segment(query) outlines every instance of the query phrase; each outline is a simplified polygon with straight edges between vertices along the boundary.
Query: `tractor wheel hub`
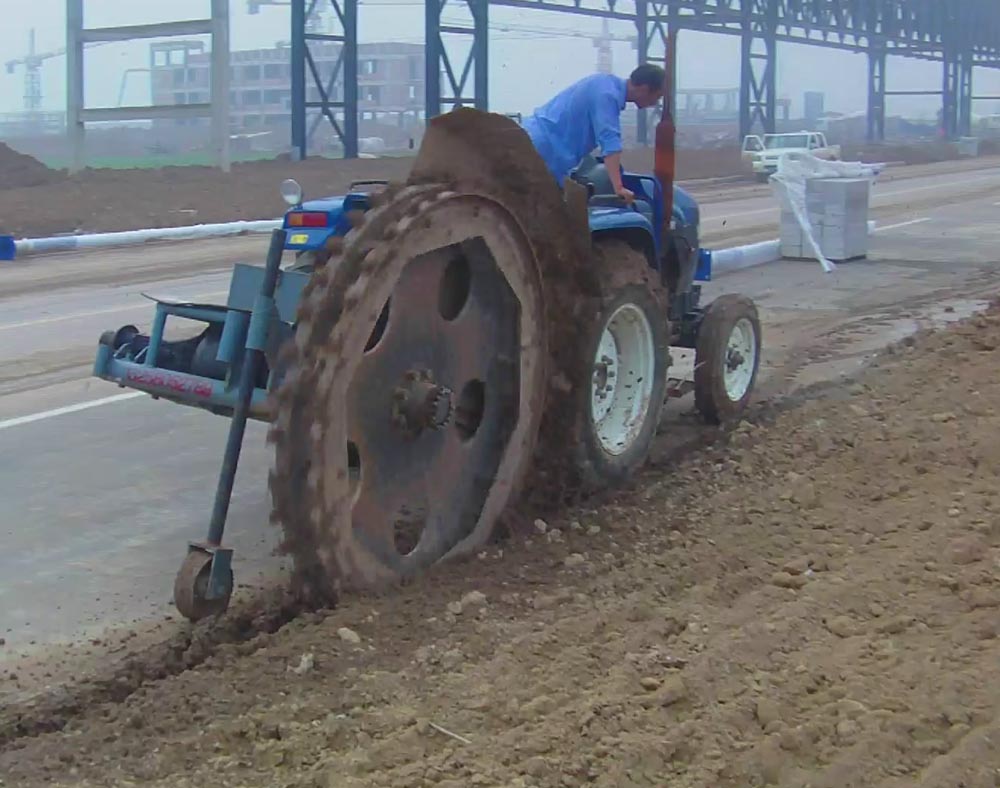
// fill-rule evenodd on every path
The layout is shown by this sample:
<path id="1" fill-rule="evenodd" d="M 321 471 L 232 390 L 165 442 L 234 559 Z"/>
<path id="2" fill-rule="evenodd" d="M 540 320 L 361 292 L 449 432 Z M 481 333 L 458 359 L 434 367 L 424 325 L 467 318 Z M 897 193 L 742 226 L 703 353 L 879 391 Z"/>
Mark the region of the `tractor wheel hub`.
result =
<path id="1" fill-rule="evenodd" d="M 435 382 L 427 370 L 410 370 L 405 374 L 402 383 L 394 390 L 391 421 L 397 428 L 414 437 L 426 429 L 438 430 L 446 426 L 450 421 L 453 413 L 452 394 L 450 389 Z"/>

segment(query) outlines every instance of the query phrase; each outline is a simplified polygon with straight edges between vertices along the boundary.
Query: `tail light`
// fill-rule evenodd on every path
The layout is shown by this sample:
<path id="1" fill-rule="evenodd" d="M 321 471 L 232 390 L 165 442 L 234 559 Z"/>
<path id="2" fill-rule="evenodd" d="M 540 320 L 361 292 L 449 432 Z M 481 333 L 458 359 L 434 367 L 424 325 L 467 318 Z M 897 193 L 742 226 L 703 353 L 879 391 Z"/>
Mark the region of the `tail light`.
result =
<path id="1" fill-rule="evenodd" d="M 329 215 L 324 212 L 290 212 L 287 216 L 288 227 L 327 227 L 329 224 Z"/>

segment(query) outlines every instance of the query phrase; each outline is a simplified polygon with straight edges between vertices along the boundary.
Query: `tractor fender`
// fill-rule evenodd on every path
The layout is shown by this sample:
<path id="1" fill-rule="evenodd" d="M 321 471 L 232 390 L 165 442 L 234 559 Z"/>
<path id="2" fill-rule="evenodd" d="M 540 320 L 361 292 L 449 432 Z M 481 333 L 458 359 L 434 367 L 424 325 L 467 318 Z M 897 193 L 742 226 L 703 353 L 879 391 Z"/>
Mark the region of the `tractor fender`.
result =
<path id="1" fill-rule="evenodd" d="M 630 225 L 624 224 L 620 226 L 611 227 L 592 232 L 591 239 L 593 244 L 614 240 L 620 240 L 636 251 L 644 255 L 650 268 L 660 272 L 660 262 L 657 258 L 653 236 L 648 228 L 637 225 Z"/>
<path id="2" fill-rule="evenodd" d="M 652 224 L 647 216 L 641 212 L 630 208 L 609 208 L 591 208 L 589 212 L 589 224 L 592 242 L 614 239 L 622 240 L 632 248 L 644 255 L 651 268 L 659 270 L 659 257 Z"/>

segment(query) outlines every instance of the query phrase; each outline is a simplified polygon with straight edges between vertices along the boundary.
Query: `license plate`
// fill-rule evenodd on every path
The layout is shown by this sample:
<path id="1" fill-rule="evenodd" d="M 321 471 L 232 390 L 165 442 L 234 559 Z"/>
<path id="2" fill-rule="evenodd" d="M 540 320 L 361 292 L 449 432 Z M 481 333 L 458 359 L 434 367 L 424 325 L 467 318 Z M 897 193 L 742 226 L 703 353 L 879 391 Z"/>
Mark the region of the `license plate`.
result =
<path id="1" fill-rule="evenodd" d="M 290 236 L 289 242 L 292 244 L 304 244 L 308 243 L 309 237 L 307 234 L 294 234 Z"/>

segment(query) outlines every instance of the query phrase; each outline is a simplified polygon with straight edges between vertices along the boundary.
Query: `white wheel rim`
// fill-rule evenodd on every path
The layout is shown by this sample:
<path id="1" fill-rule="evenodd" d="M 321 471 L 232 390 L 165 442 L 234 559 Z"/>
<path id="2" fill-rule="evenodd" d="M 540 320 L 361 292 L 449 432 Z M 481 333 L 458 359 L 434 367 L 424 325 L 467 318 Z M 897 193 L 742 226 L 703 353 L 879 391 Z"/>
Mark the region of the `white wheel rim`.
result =
<path id="1" fill-rule="evenodd" d="M 603 449 L 613 455 L 620 455 L 630 447 L 642 429 L 651 403 L 655 372 L 655 352 L 652 329 L 644 312 L 635 304 L 624 304 L 614 311 L 605 325 L 595 358 L 592 385 L 591 413 L 596 435 Z"/>
<path id="2" fill-rule="evenodd" d="M 734 326 L 729 337 L 724 360 L 724 380 L 727 397 L 734 402 L 740 401 L 746 394 L 750 386 L 756 365 L 757 346 L 754 325 L 748 318 L 741 318 Z"/>

